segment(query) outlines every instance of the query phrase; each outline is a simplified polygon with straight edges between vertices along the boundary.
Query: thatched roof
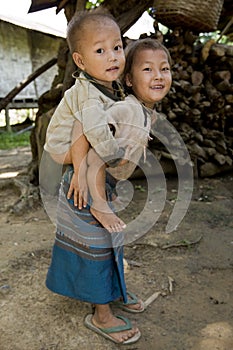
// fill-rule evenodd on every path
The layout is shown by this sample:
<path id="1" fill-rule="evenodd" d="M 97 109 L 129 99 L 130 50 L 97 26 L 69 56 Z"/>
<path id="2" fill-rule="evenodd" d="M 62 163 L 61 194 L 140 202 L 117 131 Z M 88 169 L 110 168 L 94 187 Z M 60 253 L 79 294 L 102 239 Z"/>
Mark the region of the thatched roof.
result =
<path id="1" fill-rule="evenodd" d="M 61 9 L 65 7 L 65 6 L 70 0 L 31 0 L 31 5 L 29 11 L 28 10 L 29 13 L 46 9 L 53 7 L 57 7 L 56 12 L 58 13 Z M 218 29 L 221 31 L 223 30 L 233 17 L 233 1 L 231 0 L 224 0 L 223 8 L 220 17 L 218 25 Z M 226 34 L 232 34 L 233 32 L 233 24 L 231 21 L 231 25 L 227 30 Z"/>
<path id="2" fill-rule="evenodd" d="M 51 1 L 45 0 L 32 0 L 31 3 L 31 5 L 29 9 L 28 13 L 30 13 L 46 9 L 53 7 L 58 5 L 60 1 L 58 0 L 49 0 Z"/>
<path id="3" fill-rule="evenodd" d="M 31 0 L 31 5 L 29 9 L 28 13 L 30 13 L 46 9 L 57 6 L 57 13 L 62 9 L 69 0 Z"/>
<path id="4" fill-rule="evenodd" d="M 65 37 L 65 33 L 63 31 L 53 27 L 49 25 L 41 24 L 24 17 L 18 17 L 14 15 L 16 14 L 8 15 L 4 15 L 0 14 L 0 21 L 3 21 L 11 23 L 17 25 L 17 26 L 26 28 L 47 34 L 53 35 L 57 37 Z"/>

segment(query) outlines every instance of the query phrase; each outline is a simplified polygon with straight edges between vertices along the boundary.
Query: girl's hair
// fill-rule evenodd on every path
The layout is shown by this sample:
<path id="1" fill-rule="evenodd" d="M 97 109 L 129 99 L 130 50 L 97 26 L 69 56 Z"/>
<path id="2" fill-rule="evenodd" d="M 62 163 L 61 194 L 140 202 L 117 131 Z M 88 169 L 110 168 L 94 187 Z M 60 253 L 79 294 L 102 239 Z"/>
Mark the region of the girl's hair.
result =
<path id="1" fill-rule="evenodd" d="M 168 61 L 171 67 L 172 63 L 172 62 L 170 54 L 167 48 L 159 41 L 155 39 L 150 38 L 146 38 L 144 39 L 140 39 L 132 42 L 128 44 L 125 50 L 126 58 L 126 62 L 124 71 L 122 79 L 125 90 L 129 92 L 130 88 L 126 86 L 125 81 L 126 77 L 131 71 L 134 61 L 135 58 L 138 53 L 145 50 L 152 50 L 154 51 L 159 50 L 163 50 L 167 55 Z"/>
<path id="2" fill-rule="evenodd" d="M 111 21 L 118 26 L 118 24 L 115 19 L 110 13 L 102 11 L 92 10 L 94 11 L 81 11 L 74 15 L 68 24 L 67 29 L 67 41 L 71 54 L 76 51 L 80 51 L 80 41 L 84 38 L 86 29 L 92 27 L 92 25 L 99 26 L 110 22 Z M 93 29 L 93 36 L 95 33 Z"/>

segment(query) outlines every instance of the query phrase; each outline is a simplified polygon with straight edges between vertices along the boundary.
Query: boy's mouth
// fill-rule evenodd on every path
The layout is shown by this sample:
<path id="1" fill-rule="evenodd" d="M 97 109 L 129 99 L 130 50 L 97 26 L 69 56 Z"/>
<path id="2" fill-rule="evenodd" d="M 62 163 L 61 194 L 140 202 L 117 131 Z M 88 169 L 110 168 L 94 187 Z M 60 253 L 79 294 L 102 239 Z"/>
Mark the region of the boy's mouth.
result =
<path id="1" fill-rule="evenodd" d="M 109 67 L 111 68 L 107 69 L 108 72 L 120 70 L 118 69 L 120 68 L 116 66 L 112 66 L 114 67 Z"/>

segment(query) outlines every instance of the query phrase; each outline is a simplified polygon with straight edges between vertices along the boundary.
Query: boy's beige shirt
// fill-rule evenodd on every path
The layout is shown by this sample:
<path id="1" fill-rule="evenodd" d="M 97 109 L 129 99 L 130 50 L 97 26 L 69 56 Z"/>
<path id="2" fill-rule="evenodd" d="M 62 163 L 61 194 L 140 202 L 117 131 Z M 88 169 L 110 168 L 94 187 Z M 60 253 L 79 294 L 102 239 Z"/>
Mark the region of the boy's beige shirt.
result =
<path id="1" fill-rule="evenodd" d="M 67 152 L 71 145 L 72 131 L 74 122 L 77 118 L 82 123 L 83 131 L 89 142 L 103 160 L 111 156 L 116 156 L 119 151 L 119 146 L 108 126 L 107 115 L 106 111 L 114 104 L 114 101 L 99 90 L 81 73 L 79 78 L 77 78 L 75 84 L 70 89 L 65 92 L 64 96 L 55 111 L 51 119 L 47 129 L 46 140 L 44 148 L 47 152 L 54 154 L 62 154 Z"/>
<path id="2" fill-rule="evenodd" d="M 69 150 L 71 143 L 73 124 L 77 118 L 82 124 L 83 131 L 89 142 L 102 159 L 113 159 L 118 157 L 120 147 L 125 149 L 129 146 L 130 150 L 127 154 L 127 158 L 131 160 L 127 164 L 107 169 L 116 179 L 126 179 L 131 175 L 138 164 L 144 150 L 147 145 L 151 126 L 151 117 L 154 111 L 142 106 L 140 102 L 132 95 L 127 96 L 123 101 L 114 101 L 99 90 L 81 74 L 81 79 L 77 78 L 75 85 L 65 92 L 64 96 L 53 115 L 48 126 L 44 148 L 48 152 L 54 154 L 64 154 Z M 110 131 L 109 124 L 115 125 L 115 135 Z"/>

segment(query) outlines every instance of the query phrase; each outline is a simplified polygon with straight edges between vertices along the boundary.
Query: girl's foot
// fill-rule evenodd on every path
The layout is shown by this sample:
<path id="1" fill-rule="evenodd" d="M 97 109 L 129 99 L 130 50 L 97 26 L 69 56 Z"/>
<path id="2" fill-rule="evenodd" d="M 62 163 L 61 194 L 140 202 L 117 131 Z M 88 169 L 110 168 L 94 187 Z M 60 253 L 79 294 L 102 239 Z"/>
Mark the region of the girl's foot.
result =
<path id="1" fill-rule="evenodd" d="M 119 343 L 123 343 L 128 340 L 129 342 L 131 338 L 136 338 L 136 342 L 139 339 L 141 334 L 138 328 L 130 325 L 126 330 L 120 330 L 122 331 L 115 330 L 119 327 L 125 326 L 128 321 L 127 319 L 116 317 L 113 314 L 109 304 L 102 305 L 98 304 L 93 305 L 94 309 L 94 314 L 91 318 L 91 324 L 96 328 L 103 334 L 103 330 L 108 330 L 107 335 L 115 342 Z M 113 328 L 112 333 L 108 328 Z M 96 329 L 93 330 L 97 331 Z"/>
<path id="2" fill-rule="evenodd" d="M 127 293 L 128 301 L 129 302 L 125 303 L 121 299 L 119 300 L 114 302 L 114 305 L 125 311 L 133 313 L 139 313 L 143 312 L 145 308 L 144 304 L 142 300 L 137 298 L 137 296 L 133 293 L 128 291 Z"/>
<path id="3" fill-rule="evenodd" d="M 144 311 L 144 305 L 142 301 L 143 300 L 137 300 L 139 301 L 135 304 L 123 304 L 124 306 L 124 310 L 127 311 L 126 309 L 128 309 L 129 313 L 130 311 L 133 312 L 139 312 L 139 313 Z"/>
<path id="4" fill-rule="evenodd" d="M 92 324 L 98 328 L 100 329 L 104 329 L 113 328 L 117 329 L 118 327 L 125 326 L 126 323 L 125 323 L 124 319 L 119 318 L 112 315 L 105 319 L 106 320 L 100 320 L 95 314 L 92 318 Z M 114 341 L 119 342 L 117 343 L 122 343 L 133 338 L 136 334 L 140 334 L 139 329 L 136 327 L 132 326 L 130 329 L 122 331 L 117 331 L 110 333 L 107 335 L 114 339 Z"/>

